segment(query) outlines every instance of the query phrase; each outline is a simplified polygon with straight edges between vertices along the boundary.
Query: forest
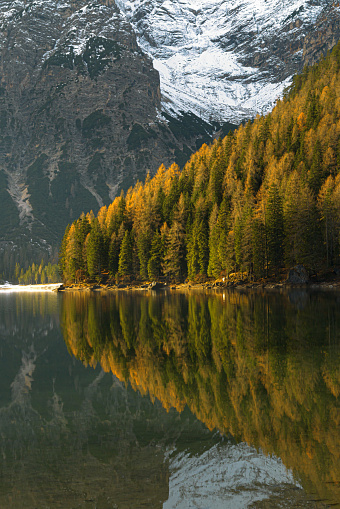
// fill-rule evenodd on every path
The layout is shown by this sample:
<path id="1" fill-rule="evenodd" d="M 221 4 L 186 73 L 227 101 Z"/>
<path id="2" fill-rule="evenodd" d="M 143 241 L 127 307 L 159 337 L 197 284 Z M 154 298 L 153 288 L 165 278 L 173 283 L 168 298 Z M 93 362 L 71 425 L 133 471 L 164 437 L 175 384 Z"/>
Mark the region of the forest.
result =
<path id="1" fill-rule="evenodd" d="M 60 277 L 57 264 L 50 264 L 52 263 L 45 264 L 43 258 L 39 265 L 34 263 L 25 270 L 17 262 L 15 266 L 14 276 L 12 282 L 26 285 L 31 284 L 41 284 L 56 283 L 60 281 Z"/>
<path id="2" fill-rule="evenodd" d="M 43 258 L 39 264 L 33 263 L 26 268 L 22 267 L 17 261 L 14 267 L 11 272 L 0 273 L 0 280 L 5 280 L 10 279 L 11 282 L 15 284 L 27 285 L 36 284 L 47 284 L 60 282 L 60 276 L 58 266 L 57 264 L 51 264 L 51 262 L 45 263 Z"/>
<path id="3" fill-rule="evenodd" d="M 175 163 L 166 169 L 162 164 L 154 177 L 148 176 L 144 183 L 140 182 L 118 197 L 107 207 L 102 207 L 96 216 L 91 212 L 83 213 L 80 218 L 67 227 L 60 250 L 59 269 L 64 282 L 142 280 L 197 281 L 228 276 L 235 273 L 257 279 L 269 277 L 278 278 L 293 265 L 303 264 L 312 275 L 335 267 L 340 261 L 340 42 L 320 63 L 305 68 L 301 75 L 295 76 L 291 86 L 269 114 L 257 117 L 209 145 L 204 145 L 191 157 L 182 170 Z"/>

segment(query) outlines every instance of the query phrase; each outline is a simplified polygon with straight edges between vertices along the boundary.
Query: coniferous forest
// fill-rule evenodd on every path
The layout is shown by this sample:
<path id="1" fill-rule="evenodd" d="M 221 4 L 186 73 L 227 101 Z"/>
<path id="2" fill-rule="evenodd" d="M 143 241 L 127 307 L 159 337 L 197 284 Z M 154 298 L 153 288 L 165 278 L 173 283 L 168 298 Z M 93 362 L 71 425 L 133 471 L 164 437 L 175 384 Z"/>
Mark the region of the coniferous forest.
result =
<path id="1" fill-rule="evenodd" d="M 17 261 L 14 265 L 13 259 L 4 272 L 0 272 L 0 285 L 6 280 L 10 280 L 13 284 L 29 285 L 34 284 L 47 284 L 60 282 L 60 277 L 58 265 L 50 262 L 46 263 L 43 257 L 40 263 L 33 263 L 29 266 L 27 261 L 22 266 Z"/>
<path id="2" fill-rule="evenodd" d="M 303 73 L 294 77 L 292 86 L 268 115 L 258 117 L 210 145 L 203 145 L 189 160 L 182 171 L 174 164 L 166 169 L 162 164 L 154 178 L 148 177 L 144 183 L 139 182 L 125 194 L 118 196 L 110 206 L 101 208 L 96 218 L 91 212 L 83 215 L 67 228 L 61 245 L 59 266 L 64 282 L 109 279 L 133 279 L 146 280 L 164 278 L 170 281 L 203 280 L 208 277 L 218 278 L 236 272 L 249 274 L 255 279 L 280 276 L 281 271 L 297 264 L 304 264 L 312 274 L 340 263 L 340 43 L 320 63 L 304 69 Z"/>

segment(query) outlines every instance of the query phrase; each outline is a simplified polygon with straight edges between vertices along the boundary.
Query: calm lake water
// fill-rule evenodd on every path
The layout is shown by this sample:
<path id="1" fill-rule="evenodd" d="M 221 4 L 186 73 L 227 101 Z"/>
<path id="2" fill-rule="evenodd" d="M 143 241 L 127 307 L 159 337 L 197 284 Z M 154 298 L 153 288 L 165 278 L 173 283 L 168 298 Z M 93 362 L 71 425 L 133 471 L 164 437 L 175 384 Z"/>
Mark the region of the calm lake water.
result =
<path id="1" fill-rule="evenodd" d="M 89 294 L 17 293 L 0 294 L 0 508 L 5 509 L 85 508 L 89 509 L 164 508 L 236 509 L 251 508 L 320 508 L 340 506 L 340 294 L 298 290 L 285 293 L 242 293 L 191 294 L 161 293 L 94 295 Z"/>

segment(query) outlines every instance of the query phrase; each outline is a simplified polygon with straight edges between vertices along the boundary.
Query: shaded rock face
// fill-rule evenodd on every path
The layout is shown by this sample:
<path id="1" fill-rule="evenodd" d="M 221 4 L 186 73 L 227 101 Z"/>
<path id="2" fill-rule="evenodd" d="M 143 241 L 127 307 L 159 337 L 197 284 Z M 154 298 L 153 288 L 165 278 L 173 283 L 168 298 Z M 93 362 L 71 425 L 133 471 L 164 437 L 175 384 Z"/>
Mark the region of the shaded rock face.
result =
<path id="1" fill-rule="evenodd" d="M 322 57 L 326 55 L 327 51 L 331 50 L 340 39 L 340 13 L 339 4 L 335 2 L 327 2 L 326 6 L 316 21 L 314 29 L 307 34 L 303 41 L 303 65 L 311 65 L 318 62 Z"/>
<path id="2" fill-rule="evenodd" d="M 154 172 L 162 163 L 171 164 L 177 156 L 185 160 L 196 146 L 196 133 L 188 135 L 185 143 L 173 134 L 166 121 L 160 117 L 160 91 L 159 74 L 153 67 L 151 59 L 139 48 L 132 28 L 112 1 L 88 3 L 81 0 L 60 2 L 49 0 L 2 2 L 0 8 L 0 214 L 3 219 L 0 225 L 0 239 L 26 242 L 31 239 L 43 248 L 59 242 L 66 226 L 84 211 L 97 211 L 100 206 L 110 203 L 121 187 L 126 189 L 138 179 L 144 179 L 147 171 Z"/>
<path id="3" fill-rule="evenodd" d="M 309 279 L 309 277 L 308 273 L 306 269 L 303 265 L 297 265 L 289 270 L 288 278 L 287 279 L 287 283 L 296 284 L 303 284 L 308 283 Z"/>

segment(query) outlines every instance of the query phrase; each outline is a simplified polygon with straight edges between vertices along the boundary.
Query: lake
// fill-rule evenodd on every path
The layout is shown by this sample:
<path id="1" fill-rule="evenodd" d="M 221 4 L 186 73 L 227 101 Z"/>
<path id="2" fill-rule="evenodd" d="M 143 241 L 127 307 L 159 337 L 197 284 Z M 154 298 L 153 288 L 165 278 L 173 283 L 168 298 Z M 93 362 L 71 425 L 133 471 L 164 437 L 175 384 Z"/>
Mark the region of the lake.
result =
<path id="1" fill-rule="evenodd" d="M 127 293 L 0 293 L 0 507 L 5 509 L 86 508 L 91 509 L 162 508 L 166 509 L 321 508 L 340 506 L 340 293 L 299 290 L 280 292 L 273 291 L 196 293 L 163 292 Z"/>

